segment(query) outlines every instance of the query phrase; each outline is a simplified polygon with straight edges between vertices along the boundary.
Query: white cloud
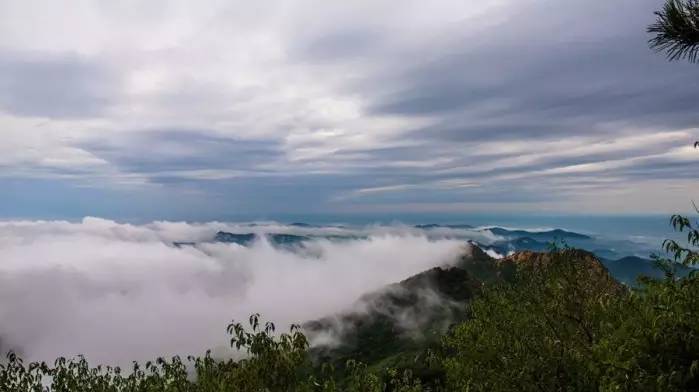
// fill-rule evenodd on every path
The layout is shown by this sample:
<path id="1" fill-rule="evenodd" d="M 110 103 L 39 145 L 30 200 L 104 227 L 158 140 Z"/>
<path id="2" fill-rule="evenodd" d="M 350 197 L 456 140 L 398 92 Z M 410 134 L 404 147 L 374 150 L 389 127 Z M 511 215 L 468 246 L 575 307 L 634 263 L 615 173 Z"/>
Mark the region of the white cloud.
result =
<path id="1" fill-rule="evenodd" d="M 408 120 L 372 115 L 363 112 L 363 97 L 343 90 L 346 81 L 366 76 L 372 65 L 364 63 L 333 66 L 295 57 L 296 46 L 350 26 L 358 31 L 379 30 L 382 37 L 393 37 L 392 48 L 415 48 L 414 38 L 431 36 L 442 31 L 445 23 L 474 18 L 502 2 L 483 2 L 476 5 L 460 5 L 445 1 L 431 4 L 428 14 L 420 2 L 358 2 L 338 4 L 307 2 L 268 1 L 260 5 L 211 1 L 205 6 L 188 2 L 132 2 L 116 5 L 86 1 L 71 5 L 69 14 L 63 12 L 65 4 L 0 3 L 0 47 L 20 53 L 35 53 L 35 61 L 41 62 L 41 55 L 76 54 L 82 58 L 109 67 L 123 82 L 112 93 L 108 110 L 99 117 L 100 130 L 82 120 L 62 121 L 37 115 L 32 121 L 42 121 L 49 132 L 45 155 L 57 155 L 73 146 L 77 137 L 106 140 L 131 130 L 171 128 L 192 129 L 236 138 L 267 138 L 285 140 L 289 162 L 325 159 L 337 149 L 361 149 L 385 145 L 392 138 L 406 130 Z M 24 142 L 29 142 L 43 133 L 24 123 L 13 129 L 24 134 Z M 10 115 L 0 120 L 0 127 L 7 128 L 24 120 Z M 46 160 L 45 164 L 61 168 L 64 161 Z M 15 165 L 28 165 L 17 157 L 10 162 Z M 385 19 L 386 13 L 396 14 L 394 18 Z"/>
<path id="2" fill-rule="evenodd" d="M 352 198 L 357 205 L 387 196 L 435 206 L 462 201 L 475 209 L 486 191 L 493 202 L 513 193 L 513 181 L 537 181 L 550 197 L 568 197 L 556 192 L 561 174 L 592 174 L 634 186 L 638 181 L 623 172 L 648 163 L 646 157 L 668 161 L 680 145 L 690 145 L 696 132 L 696 112 L 688 103 L 696 100 L 688 84 L 696 69 L 666 62 L 645 47 L 644 28 L 656 5 L 651 1 L 617 0 L 604 5 L 577 0 L 562 7 L 543 0 L 462 2 L 446 1 L 368 1 L 334 2 L 266 0 L 253 3 L 214 0 L 202 2 L 164 1 L 106 3 L 88 0 L 70 4 L 30 1 L 0 3 L 0 66 L 6 78 L 0 78 L 0 177 L 63 180 L 70 187 L 130 187 L 160 186 L 185 194 L 195 188 L 210 202 L 220 194 L 234 200 L 241 192 L 207 188 L 214 182 L 230 184 L 232 189 L 244 177 L 262 188 L 306 176 L 317 188 L 319 209 L 336 210 L 339 202 Z M 190 151 L 157 147 L 180 131 L 220 140 L 265 142 L 273 146 L 273 154 L 259 154 L 244 163 L 192 161 L 192 156 L 219 158 L 220 150 Z M 145 150 L 135 135 L 154 131 L 162 133 Z M 625 23 L 609 23 L 611 9 L 629 9 Z M 529 194 L 524 209 L 547 208 L 545 196 L 533 201 Z M 414 190 L 434 190 L 428 200 L 410 200 Z M 111 155 L 93 148 L 97 145 L 114 148 Z M 8 65 L 23 78 L 15 78 L 3 67 Z M 263 211 L 282 203 L 255 206 Z M 256 203 L 248 197 L 240 204 Z"/>
<path id="3" fill-rule="evenodd" d="M 359 229 L 298 227 L 284 226 L 273 223 L 250 226 L 212 222 L 199 224 L 156 222 L 144 225 L 121 224 L 96 218 L 87 218 L 79 223 L 52 221 L 14 221 L 0 223 L 0 333 L 4 344 L 19 349 L 27 359 L 52 360 L 55 356 L 85 354 L 91 360 L 106 363 L 128 364 L 130 360 L 144 360 L 160 355 L 199 353 L 208 348 L 219 349 L 226 344 L 225 328 L 230 319 L 245 320 L 250 313 L 259 312 L 281 327 L 334 313 L 350 306 L 360 295 L 434 266 L 453 262 L 464 249 L 463 240 L 430 240 L 407 227 L 376 226 Z M 195 247 L 174 247 L 171 241 L 209 241 L 219 228 L 235 232 L 354 233 L 370 234 L 367 239 L 337 242 L 322 240 L 311 242 L 303 252 L 282 251 L 261 240 L 248 248 L 231 244 L 203 243 Z"/>

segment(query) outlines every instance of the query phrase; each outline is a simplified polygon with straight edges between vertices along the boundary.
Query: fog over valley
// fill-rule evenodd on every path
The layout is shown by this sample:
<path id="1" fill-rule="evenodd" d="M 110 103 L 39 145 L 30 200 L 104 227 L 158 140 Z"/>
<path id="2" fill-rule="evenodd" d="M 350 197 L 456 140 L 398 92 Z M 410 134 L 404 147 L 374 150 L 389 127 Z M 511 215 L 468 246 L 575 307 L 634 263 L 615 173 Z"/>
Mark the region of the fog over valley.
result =
<path id="1" fill-rule="evenodd" d="M 358 299 L 364 294 L 378 290 L 436 266 L 448 266 L 470 251 L 470 243 L 478 244 L 490 256 L 500 258 L 521 249 L 544 250 L 557 239 L 580 245 L 614 259 L 635 254 L 648 255 L 646 244 L 628 240 L 612 242 L 608 239 L 557 229 L 540 228 L 527 230 L 486 226 L 422 224 L 316 225 L 301 223 L 284 224 L 275 222 L 232 223 L 218 222 L 196 223 L 158 221 L 145 224 L 127 224 L 99 218 L 87 217 L 80 221 L 0 221 L 0 338 L 3 350 L 16 350 L 30 359 L 41 360 L 82 354 L 101 363 L 128 364 L 132 360 L 148 360 L 160 355 L 199 354 L 210 348 L 218 355 L 229 355 L 225 327 L 233 319 L 241 321 L 257 311 L 281 328 L 356 308 Z"/>
<path id="2" fill-rule="evenodd" d="M 17 221 L 0 223 L 0 334 L 3 350 L 16 349 L 30 359 L 50 360 L 58 356 L 83 354 L 96 361 L 114 364 L 184 353 L 201 354 L 204 350 L 227 345 L 225 327 L 231 319 L 246 320 L 251 313 L 259 312 L 282 327 L 330 314 L 349 307 L 363 294 L 435 266 L 452 263 L 465 249 L 463 241 L 452 239 L 429 240 L 426 235 L 407 227 L 378 227 L 361 230 L 367 237 L 360 240 L 338 241 L 317 239 L 296 250 L 274 247 L 263 235 L 248 247 L 236 244 L 211 242 L 218 230 L 228 228 L 234 230 L 240 227 L 218 223 L 198 224 L 159 222 L 138 226 L 87 217 L 81 223 Z M 336 228 L 297 228 L 279 225 L 245 228 L 256 231 L 336 234 L 348 231 Z M 203 241 L 195 246 L 174 246 L 176 241 Z"/>
<path id="3" fill-rule="evenodd" d="M 329 0 L 166 0 L 126 1 L 0 0 L 0 392 L 206 392 L 699 391 L 699 207 L 695 202 L 699 190 L 699 0 Z"/>

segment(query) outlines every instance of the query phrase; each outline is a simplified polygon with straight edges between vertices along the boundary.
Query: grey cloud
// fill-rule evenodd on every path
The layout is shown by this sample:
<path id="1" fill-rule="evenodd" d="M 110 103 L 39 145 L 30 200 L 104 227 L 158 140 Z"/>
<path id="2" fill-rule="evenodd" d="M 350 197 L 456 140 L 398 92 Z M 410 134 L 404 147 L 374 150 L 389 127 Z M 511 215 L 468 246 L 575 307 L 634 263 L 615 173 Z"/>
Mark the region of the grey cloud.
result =
<path id="1" fill-rule="evenodd" d="M 409 115 L 432 115 L 452 124 L 470 122 L 465 126 L 506 127 L 510 123 L 543 125 L 550 130 L 557 127 L 557 132 L 575 133 L 595 131 L 600 123 L 612 121 L 621 121 L 635 125 L 665 125 L 675 127 L 699 123 L 699 116 L 693 104 L 699 97 L 696 80 L 699 71 L 694 67 L 667 64 L 647 49 L 641 36 L 614 42 L 600 42 L 599 46 L 582 50 L 564 45 L 556 50 L 539 50 L 534 65 L 494 71 L 503 79 L 489 82 L 482 87 L 481 75 L 490 73 L 484 65 L 448 56 L 448 63 L 435 66 L 429 64 L 424 68 L 409 72 L 394 83 L 403 87 L 388 100 L 376 102 L 371 109 L 374 113 Z M 521 61 L 515 54 L 510 58 L 491 53 L 465 55 L 509 64 Z M 488 135 L 495 138 L 500 133 L 487 130 Z M 464 137 L 480 136 L 464 131 Z M 530 127 L 520 134 L 529 136 Z M 453 79 L 444 80 L 444 75 L 450 75 Z M 513 48 L 502 48 L 506 54 Z M 543 133 L 547 129 L 534 130 Z"/>
<path id="2" fill-rule="evenodd" d="M 158 177 L 161 181 L 176 181 L 177 173 L 167 176 L 158 175 L 158 173 L 167 172 L 206 170 L 221 170 L 263 172 L 256 167 L 261 164 L 276 159 L 280 153 L 279 146 L 276 142 L 261 140 L 244 140 L 212 136 L 210 131 L 191 131 L 174 129 L 170 130 L 138 131 L 126 132 L 119 138 L 108 140 L 95 140 L 82 144 L 82 148 L 107 161 L 124 171 Z"/>
<path id="3" fill-rule="evenodd" d="M 226 80 L 198 75 L 174 78 L 146 100 L 145 108 L 166 113 L 174 127 L 152 131 L 112 133 L 103 140 L 98 136 L 77 146 L 112 164 L 119 172 L 138 175 L 160 185 L 193 187 L 209 195 L 206 208 L 234 205 L 250 211 L 312 210 L 337 208 L 338 203 L 399 202 L 543 202 L 571 197 L 571 176 L 580 181 L 579 186 L 602 188 L 611 181 L 632 185 L 642 180 L 663 179 L 681 181 L 692 175 L 692 162 L 657 156 L 686 143 L 678 138 L 620 147 L 609 151 L 584 147 L 633 135 L 651 135 L 699 127 L 699 68 L 692 64 L 670 63 L 647 47 L 645 30 L 661 0 L 566 1 L 522 0 L 507 5 L 502 20 L 472 28 L 470 20 L 429 29 L 424 37 L 419 29 L 386 29 L 379 19 L 339 13 L 317 23 L 314 10 L 298 9 L 287 17 L 292 27 L 281 43 L 282 67 L 324 98 L 353 101 L 359 105 L 359 119 L 318 115 L 327 108 L 311 106 L 276 91 L 256 84 L 233 91 Z M 13 53 L 0 59 L 0 109 L 17 114 L 61 117 L 98 115 L 107 109 L 114 96 L 113 76 L 101 64 L 79 57 Z M 284 139 L 297 129 L 338 129 L 346 137 L 357 135 L 357 142 L 344 144 L 333 136 L 313 138 L 294 144 Z M 634 158 L 633 163 L 574 175 L 550 169 Z M 181 62 L 190 53 L 175 48 L 152 54 L 137 53 L 138 59 L 161 59 L 165 65 Z M 576 151 L 541 152 L 549 143 L 576 138 L 583 145 Z M 218 126 L 227 134 L 270 135 L 268 140 L 245 140 L 219 136 Z M 322 151 L 301 160 L 290 160 L 294 147 Z M 383 132 L 384 117 L 401 120 L 404 128 Z M 473 181 L 477 187 L 439 187 L 438 181 Z M 497 143 L 525 145 L 514 149 L 491 147 Z M 184 130 L 177 123 L 193 123 L 203 128 Z M 356 192 L 368 188 L 387 188 L 386 192 Z M 79 176 L 79 169 L 56 169 Z M 144 120 L 149 123 L 151 112 L 146 110 Z M 230 177 L 217 177 L 216 173 L 230 173 Z M 245 132 L 250 127 L 266 132 Z"/>
<path id="4" fill-rule="evenodd" d="M 382 49 L 381 43 L 384 36 L 378 32 L 370 29 L 362 29 L 356 28 L 345 28 L 330 32 L 325 33 L 320 36 L 306 37 L 292 47 L 292 54 L 300 59 L 325 62 L 328 61 L 335 62 L 360 58 L 378 54 L 378 51 Z"/>
<path id="5" fill-rule="evenodd" d="M 382 168 L 372 171 L 373 187 L 424 183 L 438 179 L 458 179 L 487 180 L 503 176 L 521 175 L 523 180 L 491 181 L 478 190 L 471 189 L 448 191 L 465 201 L 481 199 L 479 192 L 490 194 L 497 202 L 507 201 L 512 191 L 521 194 L 527 178 L 540 184 L 539 199 L 544 200 L 541 189 L 547 189 L 548 197 L 559 190 L 563 178 L 571 175 L 539 174 L 549 169 L 638 157 L 631 166 L 597 171 L 596 175 L 622 182 L 655 179 L 686 179 L 693 166 L 691 162 L 649 157 L 680 146 L 679 141 L 659 142 L 606 152 L 583 151 L 556 157 L 543 156 L 528 164 L 507 164 L 508 157 L 517 158 L 516 153 L 480 153 L 478 145 L 483 142 L 521 142 L 536 143 L 584 137 L 600 140 L 614 140 L 638 129 L 638 134 L 679 130 L 699 126 L 699 112 L 696 105 L 699 100 L 699 68 L 690 64 L 667 63 L 664 58 L 648 49 L 644 29 L 659 5 L 656 1 L 620 1 L 601 4 L 579 1 L 567 3 L 565 7 L 544 2 L 529 2 L 521 8 L 519 17 L 477 36 L 488 40 L 476 43 L 471 37 L 449 37 L 436 52 L 430 48 L 400 64 L 388 62 L 380 71 L 355 86 L 355 91 L 367 97 L 370 114 L 427 117 L 434 119 L 433 125 L 409 131 L 408 140 L 421 143 L 420 147 L 377 149 L 368 152 L 374 160 L 452 158 L 450 162 L 433 168 L 408 170 Z M 363 198 L 395 201 L 415 198 L 420 191 L 408 188 L 380 194 L 366 194 Z M 444 174 L 451 169 L 497 161 L 496 168 Z M 438 200 L 445 191 L 434 191 L 419 198 Z"/>
<path id="6" fill-rule="evenodd" d="M 34 116 L 56 118 L 70 118 L 91 117 L 101 115 L 113 101 L 117 93 L 118 77 L 103 64 L 70 53 L 56 54 L 9 51 L 0 51 L 0 110 L 19 116 Z"/>
<path id="7" fill-rule="evenodd" d="M 581 1 L 567 2 L 564 8 L 542 1 L 523 4 L 517 18 L 479 33 L 478 37 L 467 36 L 446 38 L 437 52 L 425 47 L 423 56 L 417 55 L 396 67 L 383 67 L 384 72 L 358 86 L 358 91 L 372 87 L 380 92 L 369 98 L 369 111 L 374 114 L 432 116 L 441 124 L 426 130 L 431 138 L 443 138 L 454 141 L 461 128 L 461 139 L 479 139 L 528 137 L 540 138 L 608 131 L 598 129 L 601 124 L 614 121 L 634 126 L 663 126 L 675 128 L 699 125 L 699 112 L 695 109 L 699 95 L 699 68 L 690 64 L 667 63 L 664 58 L 648 49 L 644 29 L 659 4 L 655 1 L 632 1 L 620 0 L 601 5 Z M 612 17 L 622 13 L 622 19 Z"/>

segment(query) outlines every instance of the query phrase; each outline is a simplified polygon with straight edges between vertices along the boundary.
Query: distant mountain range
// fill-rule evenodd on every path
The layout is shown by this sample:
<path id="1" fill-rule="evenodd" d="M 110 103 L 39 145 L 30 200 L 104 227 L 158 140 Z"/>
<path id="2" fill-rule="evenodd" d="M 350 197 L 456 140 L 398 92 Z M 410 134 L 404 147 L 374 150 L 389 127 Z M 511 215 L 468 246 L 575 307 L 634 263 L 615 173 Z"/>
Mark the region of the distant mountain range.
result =
<path id="1" fill-rule="evenodd" d="M 499 227 L 494 227 L 485 229 L 496 235 L 508 238 L 516 238 L 527 237 L 539 241 L 574 240 L 589 240 L 593 238 L 590 236 L 560 229 L 556 229 L 544 231 L 537 231 L 515 230 L 506 229 Z"/>
<path id="2" fill-rule="evenodd" d="M 219 231 L 214 239 L 215 242 L 233 243 L 244 246 L 250 245 L 253 241 L 257 239 L 259 236 L 253 233 L 240 234 L 236 234 L 220 231 Z M 296 245 L 311 240 L 311 237 L 289 234 L 280 234 L 272 233 L 265 236 L 275 245 L 279 245 L 283 246 L 290 245 Z"/>
<path id="3" fill-rule="evenodd" d="M 464 224 L 451 224 L 447 225 L 437 224 L 420 224 L 414 226 L 415 228 L 428 230 L 431 229 L 443 228 L 460 229 L 472 229 L 475 227 L 470 225 Z"/>
<path id="4" fill-rule="evenodd" d="M 653 260 L 633 256 L 629 256 L 616 260 L 609 260 L 601 258 L 600 259 L 612 275 L 618 280 L 626 284 L 631 285 L 635 284 L 636 280 L 639 276 L 646 276 L 659 279 L 664 277 L 664 272 L 658 268 Z M 680 276 L 686 276 L 691 270 L 689 267 L 677 266 L 676 274 Z"/>
<path id="5" fill-rule="evenodd" d="M 545 230 L 541 231 L 514 229 L 508 229 L 499 227 L 476 228 L 466 224 L 443 225 L 439 224 L 422 224 L 413 226 L 416 229 L 424 231 L 426 235 L 438 238 L 463 238 L 465 242 L 472 242 L 485 251 L 491 251 L 504 257 L 515 252 L 525 251 L 544 252 L 549 250 L 552 244 L 567 244 L 590 251 L 597 256 L 615 278 L 627 284 L 633 284 L 639 274 L 658 278 L 663 276 L 663 272 L 656 268 L 652 260 L 635 256 L 618 257 L 612 249 L 599 248 L 594 237 L 584 234 L 558 229 Z M 243 246 L 251 246 L 254 241 L 259 240 L 263 237 L 274 246 L 292 249 L 296 247 L 302 247 L 309 241 L 321 239 L 335 241 L 346 241 L 368 239 L 368 235 L 350 234 L 310 234 L 270 233 L 261 234 L 255 233 L 233 233 L 219 230 L 211 240 L 213 242 L 237 244 Z M 469 233 L 489 233 L 501 239 L 491 243 L 485 243 L 469 240 Z M 322 226 L 316 226 L 304 223 L 292 223 L 290 227 L 308 231 L 314 228 L 322 228 Z M 195 246 L 195 242 L 176 242 L 175 246 Z M 440 233 L 439 228 L 450 229 L 455 232 Z M 460 237 L 459 230 L 464 232 Z"/>
<path id="6" fill-rule="evenodd" d="M 558 229 L 538 231 L 494 227 L 476 228 L 465 224 L 453 225 L 424 224 L 413 226 L 412 230 L 421 230 L 429 239 L 462 239 L 469 249 L 454 265 L 433 268 L 374 292 L 363 295 L 352 309 L 302 324 L 313 345 L 313 355 L 317 358 L 332 361 L 340 370 L 347 359 L 356 359 L 379 369 L 390 368 L 410 368 L 424 380 L 429 379 L 433 370 L 428 366 L 415 366 L 416 360 L 431 349 L 439 347 L 441 337 L 449 327 L 464 320 L 468 303 L 479 294 L 483 286 L 488 283 L 509 282 L 518 264 L 538 263 L 545 259 L 552 243 L 595 251 L 576 250 L 578 258 L 599 273 L 602 279 L 612 278 L 627 285 L 633 285 L 639 275 L 662 277 L 664 273 L 656 268 L 652 260 L 634 256 L 614 258 L 615 250 L 604 248 L 594 236 Z M 235 233 L 220 230 L 207 242 L 224 243 L 250 247 L 256 241 L 264 239 L 274 246 L 294 251 L 316 240 L 342 241 L 365 240 L 384 233 L 381 229 L 374 234 L 334 226 L 332 231 L 323 232 L 323 227 L 300 223 L 295 223 L 286 227 L 285 233 L 261 232 Z M 179 246 L 197 246 L 189 241 L 175 244 Z"/>

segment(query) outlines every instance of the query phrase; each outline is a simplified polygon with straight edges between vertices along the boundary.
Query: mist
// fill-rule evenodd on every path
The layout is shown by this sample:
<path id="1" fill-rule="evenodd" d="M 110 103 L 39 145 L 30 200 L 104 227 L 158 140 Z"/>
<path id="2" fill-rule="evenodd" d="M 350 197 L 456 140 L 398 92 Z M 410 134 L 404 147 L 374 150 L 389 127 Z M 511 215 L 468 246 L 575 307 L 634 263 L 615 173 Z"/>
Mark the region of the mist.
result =
<path id="1" fill-rule="evenodd" d="M 217 356 L 228 352 L 225 327 L 231 320 L 245 321 L 251 313 L 258 312 L 284 329 L 289 325 L 337 313 L 352 306 L 361 295 L 432 267 L 453 264 L 465 250 L 465 242 L 442 231 L 437 238 L 405 225 L 358 227 L 297 227 L 274 223 L 256 224 L 157 222 L 141 225 L 124 224 L 97 218 L 86 218 L 79 222 L 49 221 L 0 221 L 0 350 L 17 350 L 25 359 L 51 361 L 57 357 L 84 354 L 90 361 L 120 365 L 171 355 L 201 354 L 211 348 Z M 290 233 L 302 235 L 357 235 L 363 238 L 338 241 L 319 238 L 306 242 L 302 248 L 290 249 L 274 246 L 264 238 L 264 233 Z M 255 232 L 261 236 L 249 247 L 211 241 L 219 229 L 234 232 Z M 174 246 L 177 241 L 197 243 L 192 246 Z"/>

